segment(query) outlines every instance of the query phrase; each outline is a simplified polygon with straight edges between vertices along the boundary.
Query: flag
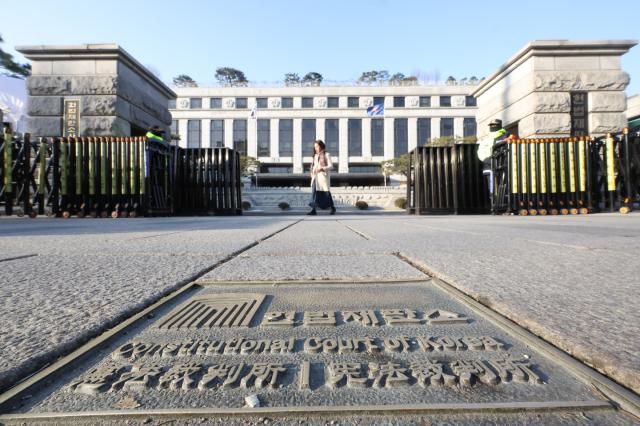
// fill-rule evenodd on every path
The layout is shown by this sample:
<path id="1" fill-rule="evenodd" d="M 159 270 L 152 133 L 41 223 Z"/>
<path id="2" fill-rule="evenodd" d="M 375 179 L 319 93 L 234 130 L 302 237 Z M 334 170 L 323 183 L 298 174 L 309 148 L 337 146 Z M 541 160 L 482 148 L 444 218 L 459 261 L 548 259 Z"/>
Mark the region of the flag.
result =
<path id="1" fill-rule="evenodd" d="M 255 104 L 252 108 L 250 114 L 250 119 L 256 119 L 257 117 L 257 104 Z"/>
<path id="2" fill-rule="evenodd" d="M 384 104 L 376 104 L 372 106 L 367 108 L 367 115 L 370 116 L 384 116 Z"/>

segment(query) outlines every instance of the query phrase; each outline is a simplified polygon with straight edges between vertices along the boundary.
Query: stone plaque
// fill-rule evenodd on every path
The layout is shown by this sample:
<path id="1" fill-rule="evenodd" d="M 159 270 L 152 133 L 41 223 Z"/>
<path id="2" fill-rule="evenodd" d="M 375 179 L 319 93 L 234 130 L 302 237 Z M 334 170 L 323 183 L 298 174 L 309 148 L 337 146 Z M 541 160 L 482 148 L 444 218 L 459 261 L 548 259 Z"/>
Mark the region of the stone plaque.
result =
<path id="1" fill-rule="evenodd" d="M 68 137 L 76 137 L 80 136 L 80 99 L 65 99 L 64 102 L 63 132 L 63 136 Z"/>
<path id="2" fill-rule="evenodd" d="M 31 414 L 82 410 L 112 414 L 132 406 L 152 417 L 161 410 L 188 413 L 195 408 L 215 413 L 224 413 L 234 409 L 244 410 L 246 397 L 256 395 L 264 411 L 311 413 L 324 410 L 360 409 L 389 410 L 441 407 L 446 403 L 456 407 L 494 407 L 503 404 L 511 411 L 535 405 L 565 407 L 580 413 L 581 407 L 608 406 L 596 392 L 551 360 L 522 343 L 469 307 L 456 301 L 430 282 L 384 284 L 340 284 L 252 285 L 249 293 L 244 285 L 223 284 L 197 288 L 184 300 L 159 308 L 155 315 L 145 319 L 82 362 L 75 363 L 68 374 L 24 400 L 23 412 Z"/>

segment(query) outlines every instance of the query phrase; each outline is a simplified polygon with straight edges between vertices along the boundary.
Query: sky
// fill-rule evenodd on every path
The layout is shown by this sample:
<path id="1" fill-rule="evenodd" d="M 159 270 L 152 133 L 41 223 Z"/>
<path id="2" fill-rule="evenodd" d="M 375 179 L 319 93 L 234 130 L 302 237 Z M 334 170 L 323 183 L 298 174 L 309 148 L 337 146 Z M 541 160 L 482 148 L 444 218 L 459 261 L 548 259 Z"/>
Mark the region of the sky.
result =
<path id="1" fill-rule="evenodd" d="M 202 86 L 213 85 L 216 67 L 230 66 L 242 70 L 251 82 L 282 82 L 285 73 L 294 72 L 302 76 L 311 70 L 321 73 L 326 81 L 355 81 L 363 71 L 383 69 L 408 75 L 437 76 L 443 81 L 450 75 L 458 79 L 474 76 L 479 78 L 490 75 L 528 42 L 537 39 L 595 40 L 600 39 L 640 39 L 640 29 L 630 23 L 640 19 L 640 0 L 538 0 L 534 2 L 501 1 L 361 0 L 238 0 L 232 1 L 206 0 L 112 0 L 104 1 L 82 0 L 0 0 L 1 21 L 0 32 L 5 42 L 1 47 L 19 60 L 25 60 L 12 49 L 15 45 L 58 44 L 117 43 L 169 84 L 176 75 L 188 74 Z M 632 76 L 627 95 L 640 94 L 640 46 L 636 46 L 622 58 L 622 68 Z"/>

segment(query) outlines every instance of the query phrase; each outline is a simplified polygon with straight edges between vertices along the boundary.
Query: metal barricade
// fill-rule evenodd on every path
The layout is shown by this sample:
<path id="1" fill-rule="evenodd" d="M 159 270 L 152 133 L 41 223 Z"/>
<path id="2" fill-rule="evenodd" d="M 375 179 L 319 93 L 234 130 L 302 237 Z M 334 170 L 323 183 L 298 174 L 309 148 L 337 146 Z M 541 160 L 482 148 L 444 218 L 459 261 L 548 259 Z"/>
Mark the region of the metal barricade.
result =
<path id="1" fill-rule="evenodd" d="M 423 146 L 415 148 L 410 154 L 410 158 L 407 182 L 407 211 L 411 214 L 463 214 L 486 213 L 490 211 L 488 188 L 482 173 L 481 163 L 478 159 L 477 152 L 478 146 L 474 144 L 457 144 L 459 145 L 437 147 L 431 146 Z"/>
<path id="2" fill-rule="evenodd" d="M 11 215 L 16 207 L 19 215 L 26 214 L 33 217 L 44 214 L 55 216 L 69 217 L 73 215 L 80 217 L 122 217 L 144 215 L 166 215 L 172 212 L 172 192 L 173 148 L 166 144 L 152 141 L 142 137 L 92 137 L 70 138 L 41 138 L 33 143 L 27 133 L 21 140 L 5 135 L 0 146 L 2 151 L 0 202 L 4 204 L 5 215 Z"/>
<path id="3" fill-rule="evenodd" d="M 240 155 L 236 151 L 226 148 L 214 148 L 184 149 L 180 148 L 175 151 L 176 174 L 174 183 L 176 188 L 175 198 L 176 214 L 240 215 L 242 214 L 241 201 Z"/>

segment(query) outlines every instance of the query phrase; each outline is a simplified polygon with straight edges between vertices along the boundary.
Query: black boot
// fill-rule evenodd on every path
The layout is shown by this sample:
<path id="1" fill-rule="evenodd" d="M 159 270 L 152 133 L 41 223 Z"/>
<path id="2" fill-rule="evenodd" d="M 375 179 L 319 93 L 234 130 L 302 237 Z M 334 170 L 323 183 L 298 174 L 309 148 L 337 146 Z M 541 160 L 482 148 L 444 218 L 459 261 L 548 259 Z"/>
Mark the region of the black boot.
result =
<path id="1" fill-rule="evenodd" d="M 335 215 L 336 211 L 336 208 L 332 206 L 331 208 L 330 215 Z"/>
<path id="2" fill-rule="evenodd" d="M 313 209 L 306 214 L 308 215 L 317 215 L 317 213 L 315 209 Z"/>

